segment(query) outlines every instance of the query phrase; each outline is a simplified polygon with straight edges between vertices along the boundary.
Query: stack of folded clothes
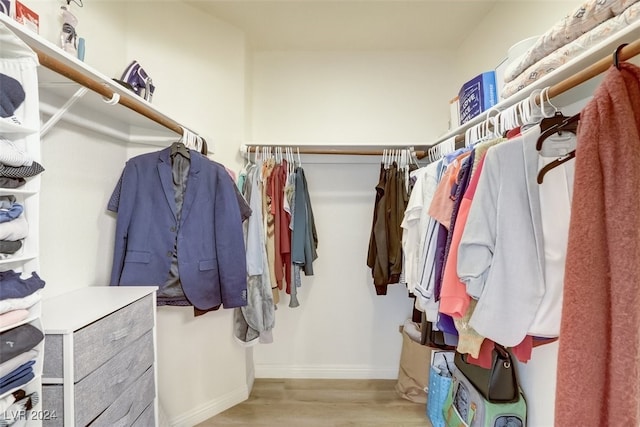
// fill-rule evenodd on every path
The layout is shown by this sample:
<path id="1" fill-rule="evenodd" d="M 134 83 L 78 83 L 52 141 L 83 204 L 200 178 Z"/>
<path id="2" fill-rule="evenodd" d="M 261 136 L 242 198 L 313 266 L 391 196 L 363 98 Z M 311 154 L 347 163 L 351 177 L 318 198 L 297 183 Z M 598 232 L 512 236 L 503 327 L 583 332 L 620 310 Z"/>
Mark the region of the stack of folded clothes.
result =
<path id="1" fill-rule="evenodd" d="M 43 166 L 33 160 L 32 156 L 28 154 L 25 150 L 20 147 L 18 142 L 10 140 L 4 137 L 0 137 L 0 187 L 5 188 L 18 188 L 24 185 L 26 182 L 25 178 L 35 176 L 44 171 Z"/>
<path id="2" fill-rule="evenodd" d="M 24 214 L 24 210 L 23 205 L 17 202 L 15 196 L 10 195 L 0 196 L 0 259 L 6 258 L 16 253 L 22 246 L 22 241 L 28 234 L 28 224 Z"/>
<path id="3" fill-rule="evenodd" d="M 29 317 L 29 309 L 41 300 L 41 289 L 45 286 L 45 282 L 38 276 L 36 272 L 32 272 L 30 277 L 22 278 L 21 273 L 11 270 L 0 272 L 0 329 L 7 329 L 0 333 L 0 395 L 16 390 L 35 378 L 34 365 L 38 355 L 37 347 L 44 338 L 43 332 L 31 323 L 19 324 Z M 25 397 L 23 392 L 23 396 L 5 396 L 0 401 L 0 427 L 2 424 L 2 407 L 22 401 Z"/>
<path id="4" fill-rule="evenodd" d="M 12 140 L 8 139 L 4 136 L 0 135 L 0 188 L 18 188 L 25 184 L 25 178 L 32 177 L 44 171 L 43 166 L 34 161 L 31 155 L 27 153 L 20 139 L 16 140 Z M 25 93 L 23 88 L 19 81 L 5 74 L 0 73 L 0 86 L 2 89 L 0 92 L 0 119 L 14 124 L 21 125 L 21 121 L 17 116 L 17 111 L 21 106 L 25 99 Z"/>
<path id="5" fill-rule="evenodd" d="M 34 366 L 38 353 L 35 349 L 44 338 L 44 334 L 37 328 L 30 324 L 24 324 L 14 328 L 0 333 L 0 394 L 16 390 L 29 382 L 35 377 Z"/>
<path id="6" fill-rule="evenodd" d="M 8 139 L 6 135 L 0 135 L 0 189 L 16 189 L 26 184 L 26 179 L 39 174 L 45 170 L 26 150 L 24 144 L 24 138 L 19 138 L 14 140 Z M 0 259 L 6 258 L 16 253 L 22 246 L 22 240 L 28 235 L 28 226 L 26 218 L 23 213 L 24 209 L 22 204 L 18 203 L 14 195 L 2 195 L 0 199 Z M 19 125 L 22 123 L 16 116 L 18 108 L 23 104 L 25 97 L 24 89 L 17 80 L 4 74 L 0 73 L 0 113 L 0 119 Z"/>

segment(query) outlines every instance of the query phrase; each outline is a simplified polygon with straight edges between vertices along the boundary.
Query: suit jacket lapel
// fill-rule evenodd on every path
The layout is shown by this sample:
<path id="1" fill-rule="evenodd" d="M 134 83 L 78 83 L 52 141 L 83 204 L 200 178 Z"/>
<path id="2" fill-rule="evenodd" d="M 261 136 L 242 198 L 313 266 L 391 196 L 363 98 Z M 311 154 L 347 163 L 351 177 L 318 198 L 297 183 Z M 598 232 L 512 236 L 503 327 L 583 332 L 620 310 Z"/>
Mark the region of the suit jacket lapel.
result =
<path id="1" fill-rule="evenodd" d="M 536 149 L 536 141 L 540 134 L 540 126 L 535 126 L 527 131 L 523 136 L 523 154 L 525 169 L 525 175 L 531 215 L 534 232 L 536 248 L 538 257 L 538 262 L 541 274 L 544 272 L 544 243 L 540 203 L 539 190 L 539 185 L 537 184 L 538 164 L 539 155 Z"/>
<path id="2" fill-rule="evenodd" d="M 161 150 L 157 167 L 162 188 L 168 204 L 175 219 L 177 219 L 175 199 L 175 192 L 173 187 L 172 168 L 171 162 L 169 156 L 169 148 Z"/>
<path id="3" fill-rule="evenodd" d="M 189 171 L 181 214 L 181 226 L 188 216 L 198 193 L 199 183 L 199 174 L 203 164 L 206 160 L 193 150 L 191 150 L 191 158 Z"/>

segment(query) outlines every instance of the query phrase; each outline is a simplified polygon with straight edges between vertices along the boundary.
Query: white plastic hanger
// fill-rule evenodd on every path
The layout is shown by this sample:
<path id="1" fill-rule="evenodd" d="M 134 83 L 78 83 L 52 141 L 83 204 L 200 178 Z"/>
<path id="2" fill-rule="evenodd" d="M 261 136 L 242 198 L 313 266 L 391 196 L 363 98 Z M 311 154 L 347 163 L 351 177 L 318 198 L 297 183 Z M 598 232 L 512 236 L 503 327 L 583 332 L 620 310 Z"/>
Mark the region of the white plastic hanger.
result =
<path id="1" fill-rule="evenodd" d="M 552 105 L 549 95 L 549 87 L 545 87 L 540 94 L 540 109 L 543 117 L 548 118 L 552 117 L 560 111 L 553 103 Z M 545 99 L 546 96 L 546 101 Z"/>

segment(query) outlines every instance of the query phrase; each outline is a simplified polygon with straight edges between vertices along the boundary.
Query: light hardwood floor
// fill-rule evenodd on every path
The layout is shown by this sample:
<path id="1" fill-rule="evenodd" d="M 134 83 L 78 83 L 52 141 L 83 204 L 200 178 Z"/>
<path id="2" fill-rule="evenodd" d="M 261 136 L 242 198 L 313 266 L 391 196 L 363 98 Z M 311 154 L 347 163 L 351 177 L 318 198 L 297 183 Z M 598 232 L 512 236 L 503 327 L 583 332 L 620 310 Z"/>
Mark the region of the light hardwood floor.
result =
<path id="1" fill-rule="evenodd" d="M 394 388 L 396 380 L 334 380 L 312 379 L 257 379 L 248 400 L 198 425 L 197 427 L 226 426 L 321 427 L 356 426 L 399 427 L 432 426 L 425 413 L 425 405 L 414 403 L 399 397 Z"/>

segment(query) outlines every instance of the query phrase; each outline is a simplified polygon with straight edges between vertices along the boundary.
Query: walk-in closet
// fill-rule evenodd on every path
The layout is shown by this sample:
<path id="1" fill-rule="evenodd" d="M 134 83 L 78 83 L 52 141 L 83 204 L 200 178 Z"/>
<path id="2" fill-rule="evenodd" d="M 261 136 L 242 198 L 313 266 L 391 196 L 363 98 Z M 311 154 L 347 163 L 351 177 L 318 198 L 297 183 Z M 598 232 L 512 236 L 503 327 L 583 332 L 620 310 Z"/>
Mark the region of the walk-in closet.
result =
<path id="1" fill-rule="evenodd" d="M 363 0 L 210 1 L 190 0 L 0 0 L 0 374 L 0 426 L 207 426 L 222 425 L 439 426 L 470 425 L 549 427 L 640 425 L 639 329 L 640 202 L 636 191 L 640 161 L 640 55 L 640 2 L 634 0 L 499 1 Z M 462 86 L 483 73 L 493 73 L 494 100 L 460 124 Z M 473 383 L 503 369 L 510 383 Z M 491 393 L 510 387 L 516 391 L 505 399 Z M 8 228 L 23 220 L 17 236 Z"/>

